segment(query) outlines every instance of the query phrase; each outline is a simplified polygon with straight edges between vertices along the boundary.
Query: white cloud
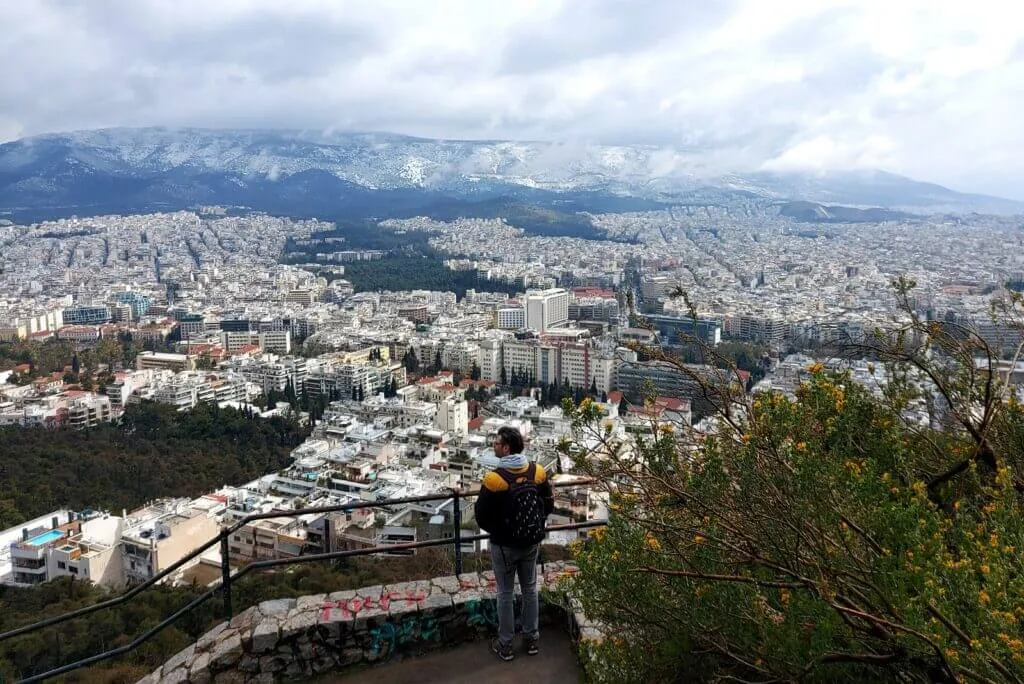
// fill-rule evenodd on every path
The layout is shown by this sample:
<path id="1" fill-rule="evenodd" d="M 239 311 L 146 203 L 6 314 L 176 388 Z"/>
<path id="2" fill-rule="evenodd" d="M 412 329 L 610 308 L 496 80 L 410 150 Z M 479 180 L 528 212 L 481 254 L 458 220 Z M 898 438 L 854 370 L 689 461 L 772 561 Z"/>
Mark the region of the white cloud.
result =
<path id="1" fill-rule="evenodd" d="M 715 149 L 708 164 L 750 169 L 876 167 L 969 189 L 1024 197 L 1024 127 L 1017 122 L 1024 107 L 1024 6 L 1013 0 L 808 0 L 683 2 L 679 0 L 450 0 L 420 1 L 246 0 L 44 0 L 0 3 L 0 25 L 18 28 L 5 34 L 5 59 L 0 60 L 0 140 L 49 131 L 123 125 L 376 129 L 442 137 L 532 138 L 648 142 Z"/>

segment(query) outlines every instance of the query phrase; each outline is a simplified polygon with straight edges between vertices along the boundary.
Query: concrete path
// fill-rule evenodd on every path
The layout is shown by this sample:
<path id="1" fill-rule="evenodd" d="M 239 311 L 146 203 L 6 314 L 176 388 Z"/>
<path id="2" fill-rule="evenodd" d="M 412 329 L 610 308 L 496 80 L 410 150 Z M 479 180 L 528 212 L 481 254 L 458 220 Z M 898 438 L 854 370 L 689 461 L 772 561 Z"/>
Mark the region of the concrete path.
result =
<path id="1" fill-rule="evenodd" d="M 560 630 L 550 628 L 542 633 L 540 655 L 532 657 L 526 656 L 516 643 L 516 658 L 510 662 L 500 661 L 490 650 L 489 641 L 466 643 L 454 648 L 435 652 L 425 656 L 372 667 L 349 674 L 328 675 L 316 681 L 323 682 L 340 682 L 344 684 L 431 684 L 439 683 L 460 684 L 501 684 L 506 682 L 518 684 L 570 684 L 581 681 L 581 673 L 573 646 L 567 634 Z"/>

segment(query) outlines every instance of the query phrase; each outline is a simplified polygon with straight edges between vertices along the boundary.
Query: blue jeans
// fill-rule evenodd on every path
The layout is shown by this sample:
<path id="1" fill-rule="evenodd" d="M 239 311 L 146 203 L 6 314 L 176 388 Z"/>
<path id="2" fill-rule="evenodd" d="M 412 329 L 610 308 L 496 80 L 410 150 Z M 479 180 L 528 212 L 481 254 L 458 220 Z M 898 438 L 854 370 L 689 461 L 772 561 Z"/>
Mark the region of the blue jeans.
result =
<path id="1" fill-rule="evenodd" d="M 517 573 L 523 597 L 522 632 L 527 640 L 539 639 L 539 603 L 536 579 L 536 567 L 540 544 L 522 548 L 503 547 L 492 544 L 490 550 L 497 591 L 498 636 L 500 644 L 504 646 L 511 645 L 515 632 L 514 599 L 514 584 Z"/>

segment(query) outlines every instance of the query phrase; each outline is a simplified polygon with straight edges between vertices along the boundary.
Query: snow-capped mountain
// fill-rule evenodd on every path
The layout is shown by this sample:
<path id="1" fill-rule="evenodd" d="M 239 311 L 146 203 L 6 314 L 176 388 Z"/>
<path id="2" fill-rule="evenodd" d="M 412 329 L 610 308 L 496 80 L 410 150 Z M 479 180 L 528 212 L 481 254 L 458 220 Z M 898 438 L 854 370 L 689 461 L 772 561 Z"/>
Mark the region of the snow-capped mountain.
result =
<path id="1" fill-rule="evenodd" d="M 484 198 L 509 195 L 523 198 L 582 192 L 664 202 L 686 201 L 689 196 L 726 202 L 732 199 L 788 199 L 931 210 L 1018 212 L 1024 210 L 1022 203 L 962 193 L 880 172 L 843 172 L 823 174 L 779 174 L 757 173 L 709 177 L 702 171 L 702 151 L 646 146 L 607 146 L 571 143 L 433 140 L 378 133 L 338 133 L 285 131 L 140 128 L 99 130 L 38 136 L 0 145 L 0 209 L 99 208 L 174 208 L 201 203 L 229 204 L 283 210 L 292 204 L 362 208 L 381 199 L 402 205 L 436 201 L 440 198 Z"/>

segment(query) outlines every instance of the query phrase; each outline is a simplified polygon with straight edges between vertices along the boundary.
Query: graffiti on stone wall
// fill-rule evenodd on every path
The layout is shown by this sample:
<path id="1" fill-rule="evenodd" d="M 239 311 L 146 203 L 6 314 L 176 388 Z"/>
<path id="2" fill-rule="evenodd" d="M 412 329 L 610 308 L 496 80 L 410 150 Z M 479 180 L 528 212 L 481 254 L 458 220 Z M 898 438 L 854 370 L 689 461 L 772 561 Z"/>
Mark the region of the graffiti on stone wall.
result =
<path id="1" fill-rule="evenodd" d="M 422 590 L 417 591 L 409 590 L 403 593 L 395 591 L 381 593 L 379 597 L 356 597 L 321 603 L 320 622 L 324 623 L 350 620 L 358 617 L 362 613 L 379 610 L 388 611 L 393 603 L 403 603 L 406 608 L 418 607 L 427 597 L 427 592 Z"/>
<path id="2" fill-rule="evenodd" d="M 408 645 L 419 643 L 426 643 L 436 641 L 440 634 L 437 618 L 432 615 L 421 616 L 413 614 L 408 614 L 399 621 L 388 621 L 370 630 L 371 643 L 369 652 L 372 658 L 376 658 L 386 653 L 391 657 Z"/>
<path id="3" fill-rule="evenodd" d="M 473 599 L 465 603 L 468 614 L 467 624 L 470 626 L 495 627 L 498 625 L 498 618 L 495 600 L 489 600 Z"/>

